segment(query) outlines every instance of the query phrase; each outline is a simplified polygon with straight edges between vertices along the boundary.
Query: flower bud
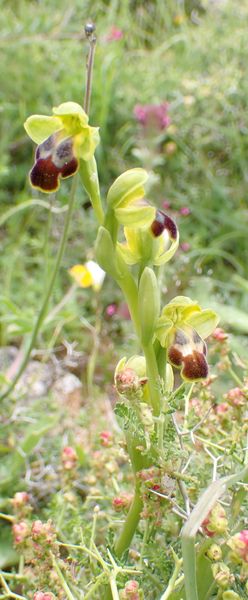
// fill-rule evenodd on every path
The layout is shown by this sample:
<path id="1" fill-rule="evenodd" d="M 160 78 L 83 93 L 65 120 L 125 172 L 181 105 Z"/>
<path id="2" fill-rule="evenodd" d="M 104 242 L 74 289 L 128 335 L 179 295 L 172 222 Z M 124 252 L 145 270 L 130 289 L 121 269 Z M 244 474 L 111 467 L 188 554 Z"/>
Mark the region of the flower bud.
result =
<path id="1" fill-rule="evenodd" d="M 207 551 L 207 553 L 206 553 L 209 559 L 215 561 L 220 561 L 222 557 L 222 551 L 220 546 L 216 544 L 212 544 Z"/>
<path id="2" fill-rule="evenodd" d="M 235 388 L 230 389 L 225 396 L 225 397 L 230 404 L 234 407 L 239 407 L 244 405 L 245 399 L 245 395 L 243 391 L 239 387 L 235 387 Z"/>
<path id="3" fill-rule="evenodd" d="M 123 494 L 113 499 L 112 504 L 113 507 L 116 512 L 120 512 L 124 511 L 129 508 L 133 498 L 132 494 L 124 493 Z"/>
<path id="4" fill-rule="evenodd" d="M 32 525 L 31 532 L 32 539 L 35 541 L 43 541 L 49 544 L 54 540 L 55 536 L 55 535 L 51 520 L 47 521 L 48 522 L 43 522 L 40 520 L 35 520 Z"/>
<path id="5" fill-rule="evenodd" d="M 141 337 L 144 344 L 147 344 L 153 338 L 155 326 L 159 316 L 160 304 L 160 295 L 159 293 L 157 279 L 152 269 L 146 267 L 144 270 L 140 279 L 138 294 L 138 300 L 141 329 Z"/>
<path id="6" fill-rule="evenodd" d="M 14 542 L 16 545 L 20 544 L 26 539 L 29 534 L 29 528 L 27 522 L 23 521 L 20 522 L 13 525 L 12 530 L 14 538 Z"/>
<path id="7" fill-rule="evenodd" d="M 227 541 L 227 545 L 231 548 L 231 553 L 230 557 L 235 561 L 233 562 L 243 562 L 248 563 L 248 530 L 243 530 L 239 532 L 238 532 Z"/>
<path id="8" fill-rule="evenodd" d="M 216 583 L 219 587 L 224 588 L 228 586 L 229 584 L 233 582 L 234 578 L 234 577 L 231 573 L 229 567 L 224 563 L 223 562 L 216 564 L 212 565 L 212 570 L 214 579 Z"/>
<path id="9" fill-rule="evenodd" d="M 135 395 L 139 388 L 139 379 L 137 375 L 133 369 L 129 368 L 125 368 L 116 375 L 115 381 L 115 385 L 117 390 L 121 395 L 125 395 L 130 396 Z"/>
<path id="10" fill-rule="evenodd" d="M 16 509 L 19 509 L 24 507 L 29 501 L 29 496 L 27 492 L 17 492 L 11 501 L 12 506 Z"/>
<path id="11" fill-rule="evenodd" d="M 112 432 L 108 431 L 103 431 L 99 434 L 100 440 L 100 442 L 103 447 L 111 447 L 113 443 L 113 437 Z"/>
<path id="12" fill-rule="evenodd" d="M 142 396 L 143 392 L 143 388 L 147 381 L 146 372 L 146 362 L 144 357 L 135 355 L 127 361 L 125 357 L 121 359 L 117 365 L 115 372 L 115 385 L 117 390 L 120 395 L 124 395 L 126 398 L 131 399 L 137 396 Z"/>
<path id="13" fill-rule="evenodd" d="M 202 523 L 202 528 L 205 534 L 210 537 L 217 535 L 223 534 L 227 532 L 228 522 L 225 510 L 220 503 L 216 503 Z"/>
<path id="14" fill-rule="evenodd" d="M 126 583 L 124 590 L 123 589 L 120 593 L 120 600 L 141 600 L 143 597 L 143 592 L 140 590 L 138 582 L 134 580 L 131 580 Z"/>
<path id="15" fill-rule="evenodd" d="M 228 339 L 228 335 L 222 328 L 218 327 L 213 331 L 212 336 L 216 341 L 222 342 Z"/>
<path id="16" fill-rule="evenodd" d="M 76 466 L 78 459 L 76 451 L 71 447 L 67 446 L 63 448 L 62 455 L 62 463 L 65 470 L 72 470 Z"/>
<path id="17" fill-rule="evenodd" d="M 102 225 L 99 229 L 95 245 L 95 254 L 97 262 L 103 270 L 115 279 L 119 279 L 120 273 L 117 264 L 114 247 L 109 231 L 105 228 Z"/>
<path id="18" fill-rule="evenodd" d="M 148 178 L 148 174 L 144 169 L 140 168 L 135 168 L 127 171 L 121 174 L 114 182 L 110 188 L 108 192 L 107 199 L 108 205 L 114 208 L 124 204 L 127 204 L 138 198 L 143 197 L 144 193 L 144 185 Z"/>

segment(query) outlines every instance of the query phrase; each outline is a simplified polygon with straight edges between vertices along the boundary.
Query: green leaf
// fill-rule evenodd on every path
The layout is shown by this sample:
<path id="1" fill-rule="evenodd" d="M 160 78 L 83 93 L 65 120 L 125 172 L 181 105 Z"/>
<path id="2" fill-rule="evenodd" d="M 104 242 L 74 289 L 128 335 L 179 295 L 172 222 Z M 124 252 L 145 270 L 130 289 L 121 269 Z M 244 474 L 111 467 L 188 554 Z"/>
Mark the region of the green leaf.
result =
<path id="1" fill-rule="evenodd" d="M 13 546 L 13 540 L 12 536 L 11 527 L 1 522 L 0 535 L 0 569 L 7 569 L 13 566 L 18 564 L 20 558 Z"/>

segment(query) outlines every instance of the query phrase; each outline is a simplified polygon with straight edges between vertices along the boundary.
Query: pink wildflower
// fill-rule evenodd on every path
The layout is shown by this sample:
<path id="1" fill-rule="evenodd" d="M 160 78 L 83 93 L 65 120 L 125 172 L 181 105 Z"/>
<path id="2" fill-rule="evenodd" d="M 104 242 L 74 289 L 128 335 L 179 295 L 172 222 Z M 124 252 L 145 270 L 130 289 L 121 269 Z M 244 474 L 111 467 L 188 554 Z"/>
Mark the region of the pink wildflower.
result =
<path id="1" fill-rule="evenodd" d="M 183 216 L 187 216 L 192 213 L 191 212 L 191 211 L 189 207 L 185 206 L 183 207 L 181 207 L 179 211 L 179 213 Z"/>
<path id="2" fill-rule="evenodd" d="M 162 204 L 162 205 L 165 210 L 170 208 L 170 201 L 168 200 L 164 200 Z"/>
<path id="3" fill-rule="evenodd" d="M 117 312 L 118 308 L 116 303 L 113 303 L 107 306 L 105 311 L 107 316 L 110 317 L 114 316 Z"/>
<path id="4" fill-rule="evenodd" d="M 168 115 L 168 103 L 165 102 L 160 104 L 151 104 L 143 105 L 137 104 L 134 108 L 134 115 L 139 123 L 144 127 L 153 128 L 160 130 L 166 129 L 169 125 L 171 121 Z"/>
<path id="5" fill-rule="evenodd" d="M 107 41 L 110 42 L 117 41 L 123 38 L 123 31 L 115 26 L 112 26 L 106 38 Z"/>

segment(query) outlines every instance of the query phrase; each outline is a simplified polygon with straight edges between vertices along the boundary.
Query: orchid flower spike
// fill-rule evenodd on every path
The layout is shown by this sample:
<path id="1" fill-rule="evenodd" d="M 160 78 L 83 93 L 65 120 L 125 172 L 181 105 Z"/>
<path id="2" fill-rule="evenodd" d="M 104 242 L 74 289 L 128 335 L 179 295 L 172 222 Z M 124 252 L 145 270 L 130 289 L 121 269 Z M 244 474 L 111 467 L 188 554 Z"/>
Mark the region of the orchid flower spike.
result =
<path id="1" fill-rule="evenodd" d="M 58 190 L 60 183 L 60 179 L 65 179 L 75 174 L 79 167 L 80 160 L 88 161 L 94 156 L 95 149 L 99 142 L 99 137 L 98 128 L 89 126 L 88 121 L 88 116 L 80 105 L 74 102 L 67 102 L 53 108 L 53 116 L 33 115 L 28 118 L 24 124 L 24 128 L 31 139 L 38 144 L 35 157 L 35 163 L 30 173 L 30 181 L 32 186 L 46 193 L 54 192 Z"/>

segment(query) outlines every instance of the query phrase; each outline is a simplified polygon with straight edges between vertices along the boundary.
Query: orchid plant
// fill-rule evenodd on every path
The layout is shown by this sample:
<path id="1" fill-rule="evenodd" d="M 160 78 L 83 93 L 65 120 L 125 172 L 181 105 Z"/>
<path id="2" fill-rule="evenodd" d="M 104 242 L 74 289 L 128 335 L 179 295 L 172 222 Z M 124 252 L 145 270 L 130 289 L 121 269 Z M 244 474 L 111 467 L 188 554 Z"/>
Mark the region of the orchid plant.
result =
<path id="1" fill-rule="evenodd" d="M 28 118 L 24 125 L 27 134 L 37 145 L 34 165 L 30 172 L 30 182 L 32 186 L 47 194 L 58 190 L 64 179 L 74 177 L 62 239 L 54 269 L 26 355 L 17 376 L 5 394 L 13 387 L 26 365 L 39 329 L 44 319 L 56 276 L 65 248 L 68 230 L 73 214 L 73 208 L 76 186 L 79 180 L 87 193 L 92 204 L 99 227 L 95 245 L 95 262 L 89 261 L 84 265 L 74 265 L 69 272 L 77 284 L 83 287 L 92 286 L 99 291 L 106 273 L 122 291 L 128 306 L 137 340 L 138 354 L 122 358 L 116 367 L 115 376 L 115 385 L 119 398 L 115 411 L 124 428 L 126 443 L 134 475 L 134 495 L 124 524 L 115 542 L 114 549 L 115 559 L 120 560 L 129 548 L 144 510 L 144 481 L 150 481 L 151 471 L 178 485 L 186 504 L 187 516 L 191 511 L 183 488 L 185 477 L 180 471 L 181 456 L 167 440 L 167 429 L 179 402 L 188 401 L 192 384 L 209 376 L 206 339 L 215 329 L 218 323 L 218 317 L 214 311 L 201 307 L 196 300 L 183 296 L 177 296 L 161 307 L 162 301 L 158 272 L 166 263 L 174 258 L 179 242 L 179 234 L 176 223 L 146 197 L 146 185 L 149 175 L 143 168 L 132 168 L 123 173 L 113 182 L 103 202 L 101 197 L 95 152 L 100 141 L 99 130 L 89 124 L 89 105 L 91 78 L 95 44 L 94 28 L 90 27 L 85 30 L 90 43 L 86 97 L 84 108 L 75 102 L 64 102 L 52 110 L 52 116 L 34 115 Z M 197 529 L 193 518 L 185 531 L 184 556 L 185 591 L 187 600 L 198 599 L 194 574 L 195 564 L 189 565 L 187 548 L 192 553 L 192 539 L 201 523 L 198 512 Z M 186 597 L 173 595 L 178 585 L 177 576 L 181 568 L 181 562 L 175 557 L 175 572 L 162 599 Z M 117 598 L 115 583 L 110 580 L 110 587 L 104 590 L 105 598 Z M 212 498 L 217 499 L 221 492 L 220 487 L 206 498 L 207 514 L 212 507 Z M 123 595 L 122 598 L 142 598 L 136 589 L 136 596 Z M 228 486 L 230 482 L 226 479 L 223 485 Z"/>

